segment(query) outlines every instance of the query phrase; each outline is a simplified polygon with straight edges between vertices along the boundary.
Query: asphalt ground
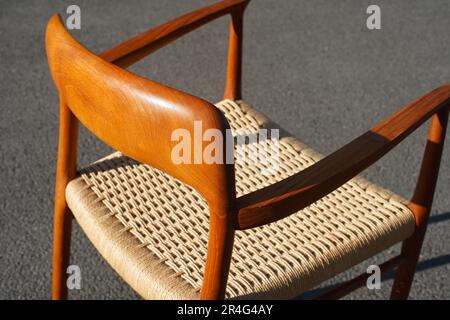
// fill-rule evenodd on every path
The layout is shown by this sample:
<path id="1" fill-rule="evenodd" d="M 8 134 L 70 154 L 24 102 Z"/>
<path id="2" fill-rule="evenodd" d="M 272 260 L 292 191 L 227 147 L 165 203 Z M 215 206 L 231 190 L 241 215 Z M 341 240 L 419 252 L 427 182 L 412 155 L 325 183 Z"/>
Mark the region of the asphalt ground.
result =
<path id="1" fill-rule="evenodd" d="M 323 154 L 329 154 L 414 99 L 450 80 L 450 0 L 422 1 L 400 0 L 385 1 L 345 0 L 338 1 L 254 0 L 246 10 L 245 25 L 243 94 L 245 99 L 291 133 Z M 57 94 L 49 74 L 44 47 L 44 32 L 47 21 L 54 12 L 59 12 L 66 18 L 65 9 L 72 3 L 81 7 L 81 29 L 72 32 L 78 40 L 95 52 L 99 52 L 131 36 L 213 1 L 145 1 L 10 1 L 0 0 L 0 104 L 0 299 L 46 299 L 50 297 L 52 218 L 58 124 L 58 103 Z M 141 75 L 202 97 L 212 102 L 220 100 L 224 84 L 228 22 L 228 18 L 222 18 L 181 39 L 133 66 L 131 70 Z M 413 299 L 450 299 L 450 148 L 447 144 L 444 154 L 431 219 L 411 293 Z M 75 222 L 73 234 L 72 263 L 79 265 L 82 271 L 82 289 L 70 292 L 71 299 L 130 299 L 139 298 L 118 276 L 100 256 Z M 384 186 L 407 198 L 412 194 L 425 141 L 427 126 L 423 126 L 393 151 L 363 174 L 367 178 Z M 79 148 L 79 164 L 84 165 L 110 152 L 109 148 L 82 129 Z M 360 289 L 350 295 L 348 299 L 387 299 L 393 275 L 389 273 L 379 290 Z M 375 261 L 379 262 L 399 251 L 397 246 L 322 285 L 326 287 L 362 272 Z M 367 30 L 366 25 L 366 9 L 372 3 L 381 7 L 381 30 Z"/>

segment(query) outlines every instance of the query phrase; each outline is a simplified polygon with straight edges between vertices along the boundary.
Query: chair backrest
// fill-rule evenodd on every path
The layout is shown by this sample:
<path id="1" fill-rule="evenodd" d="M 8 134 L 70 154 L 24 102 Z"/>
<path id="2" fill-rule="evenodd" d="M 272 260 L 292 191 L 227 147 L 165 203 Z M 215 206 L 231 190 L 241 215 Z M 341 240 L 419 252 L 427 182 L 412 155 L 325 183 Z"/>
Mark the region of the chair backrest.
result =
<path id="1" fill-rule="evenodd" d="M 46 44 L 48 59 L 52 75 L 58 89 L 61 99 L 73 113 L 79 121 L 100 139 L 129 157 L 157 168 L 181 180 L 199 191 L 209 203 L 217 201 L 218 197 L 225 199 L 231 196 L 230 190 L 234 190 L 234 174 L 232 165 L 212 163 L 189 164 L 187 163 L 175 164 L 171 156 L 173 148 L 178 142 L 171 139 L 173 131 L 180 128 L 188 130 L 194 138 L 194 121 L 201 121 L 202 130 L 215 129 L 220 131 L 225 138 L 225 131 L 229 126 L 223 114 L 214 106 L 206 101 L 194 96 L 141 77 L 105 61 L 78 43 L 67 31 L 58 16 L 54 16 L 47 25 Z M 194 142 L 192 138 L 192 150 L 194 150 Z M 226 152 L 224 142 L 223 155 Z"/>
<path id="2" fill-rule="evenodd" d="M 46 49 L 51 72 L 60 96 L 60 127 L 56 195 L 63 204 L 65 186 L 76 173 L 77 119 L 100 139 L 129 157 L 157 168 L 179 179 L 200 192 L 208 203 L 210 214 L 210 226 L 207 255 L 201 295 L 201 299 L 219 299 L 224 297 L 231 258 L 237 214 L 234 163 L 227 164 L 225 160 L 234 155 L 227 155 L 226 131 L 230 127 L 224 116 L 216 107 L 202 99 L 138 76 L 119 67 L 127 67 L 152 52 L 200 26 L 224 15 L 231 15 L 225 98 L 236 100 L 241 98 L 242 25 L 244 9 L 251 0 L 223 0 L 180 17 L 128 40 L 104 52 L 99 56 L 91 52 L 74 40 L 65 28 L 58 15 L 53 16 L 48 23 L 46 34 Z M 207 136 L 208 140 L 215 139 L 218 132 L 222 138 L 222 161 L 212 163 L 202 158 L 198 164 L 195 151 L 200 148 L 201 158 L 206 146 L 202 138 L 199 143 L 195 124 L 199 120 L 201 124 L 201 135 L 214 132 L 213 137 Z M 189 133 L 191 138 L 192 164 L 175 162 L 172 158 L 173 149 L 178 142 L 172 140 L 172 135 L 177 128 Z"/>

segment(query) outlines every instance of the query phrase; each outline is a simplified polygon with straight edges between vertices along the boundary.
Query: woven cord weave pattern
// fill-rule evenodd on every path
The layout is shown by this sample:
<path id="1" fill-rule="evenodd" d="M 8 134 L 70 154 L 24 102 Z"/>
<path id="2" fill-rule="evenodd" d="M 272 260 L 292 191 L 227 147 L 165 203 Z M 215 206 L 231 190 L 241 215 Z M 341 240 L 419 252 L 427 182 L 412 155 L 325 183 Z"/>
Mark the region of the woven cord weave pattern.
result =
<path id="1" fill-rule="evenodd" d="M 235 242 L 226 294 L 226 298 L 292 298 L 412 234 L 414 227 L 414 219 L 403 199 L 360 178 L 355 178 L 340 188 L 308 207 L 289 217 L 262 227 L 236 232 Z M 172 274 L 183 279 L 197 296 L 201 287 L 205 263 L 209 224 L 209 213 L 207 204 L 197 191 L 161 171 L 130 159 L 118 153 L 105 158 L 82 170 L 80 176 L 87 189 L 94 193 L 104 207 L 108 215 L 118 220 L 129 233 L 171 270 Z M 263 174 L 266 164 L 252 161 L 236 161 L 236 179 L 237 195 L 241 196 L 274 183 L 294 174 L 317 162 L 322 157 L 293 138 L 282 138 L 278 144 L 279 169 L 273 175 Z M 245 103 L 226 100 L 216 104 L 225 114 L 235 135 L 256 132 L 264 125 L 265 119 Z M 235 158 L 250 159 L 254 150 L 252 144 L 236 145 Z M 275 150 L 271 144 L 277 143 L 269 139 L 257 143 L 267 145 L 267 150 Z M 67 194 L 75 194 L 69 185 Z"/>

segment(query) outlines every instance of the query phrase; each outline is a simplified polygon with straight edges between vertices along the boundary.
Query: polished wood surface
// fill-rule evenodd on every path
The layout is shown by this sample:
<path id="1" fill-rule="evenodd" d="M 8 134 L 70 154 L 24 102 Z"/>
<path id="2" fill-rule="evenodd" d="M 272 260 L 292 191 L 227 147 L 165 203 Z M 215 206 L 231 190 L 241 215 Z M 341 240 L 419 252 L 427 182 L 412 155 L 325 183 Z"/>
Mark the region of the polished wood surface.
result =
<path id="1" fill-rule="evenodd" d="M 140 60 L 149 54 L 161 48 L 182 36 L 209 22 L 227 14 L 236 15 L 241 16 L 243 11 L 250 0 L 226 0 L 200 9 L 182 16 L 127 40 L 103 52 L 100 56 L 104 59 L 121 67 L 126 67 Z"/>
<path id="2" fill-rule="evenodd" d="M 405 262 L 401 264 L 397 271 L 391 295 L 391 299 L 406 299 L 409 294 L 420 253 L 427 227 L 437 181 L 444 144 L 449 114 L 449 108 L 447 107 L 434 114 L 432 120 L 425 149 L 420 172 L 415 191 L 409 205 L 409 207 L 415 216 L 416 222 L 416 230 L 412 237 L 404 241 L 401 254 L 408 258 Z"/>
<path id="3" fill-rule="evenodd" d="M 246 195 L 237 199 L 238 209 L 237 229 L 245 229 L 263 225 L 278 220 L 298 211 L 316 201 L 345 183 L 379 159 L 435 113 L 450 107 L 450 85 L 445 85 L 416 100 L 374 127 L 369 131 L 315 164 L 300 172 L 275 184 Z"/>
<path id="4" fill-rule="evenodd" d="M 227 195 L 229 187 L 228 178 L 232 176 L 232 165 L 198 163 L 194 164 L 193 156 L 191 160 L 192 164 L 175 164 L 171 157 L 173 149 L 179 141 L 171 141 L 172 134 L 176 129 L 185 128 L 194 138 L 194 121 L 202 121 L 202 130 L 217 129 L 225 136 L 225 130 L 230 127 L 224 116 L 216 107 L 202 99 L 138 76 L 105 61 L 95 55 L 76 42 L 65 29 L 59 18 L 55 16 L 50 21 L 47 31 L 47 52 L 51 70 L 59 91 L 70 109 L 85 127 L 106 143 L 134 159 L 149 164 L 170 174 L 195 188 L 209 201 L 214 201 L 218 196 Z"/>
<path id="5" fill-rule="evenodd" d="M 248 229 L 281 219 L 309 205 L 339 187 L 379 159 L 431 116 L 433 120 L 415 193 L 409 206 L 416 217 L 416 233 L 404 243 L 401 256 L 385 264 L 385 268 L 399 266 L 391 298 L 407 298 L 425 232 L 437 178 L 444 140 L 450 102 L 450 85 L 445 85 L 416 100 L 347 145 L 310 167 L 278 183 L 236 199 L 233 165 L 219 164 L 190 164 L 175 165 L 170 157 L 172 148 L 177 143 L 171 141 L 171 133 L 178 128 L 188 129 L 192 133 L 194 121 L 202 121 L 203 130 L 216 129 L 223 133 L 230 127 L 221 112 L 205 100 L 141 77 L 123 69 L 185 34 L 221 16 L 229 14 L 231 19 L 229 40 L 227 78 L 224 97 L 235 100 L 241 98 L 243 13 L 250 0 L 225 0 L 185 15 L 130 39 L 98 55 L 94 54 L 74 40 L 65 29 L 58 16 L 52 17 L 47 27 L 46 46 L 50 68 L 60 96 L 60 129 L 55 197 L 55 208 L 52 298 L 59 299 L 67 298 L 66 269 L 69 262 L 71 215 L 66 203 L 64 193 L 67 183 L 76 176 L 76 153 L 78 120 L 103 141 L 132 158 L 160 169 L 192 186 L 206 198 L 210 211 L 210 229 L 205 274 L 201 294 L 202 299 L 224 299 L 235 229 Z M 360 285 L 363 278 L 359 278 L 323 297 L 337 297 Z M 223 152 L 226 158 L 225 145 Z"/>
<path id="6" fill-rule="evenodd" d="M 242 98 L 241 85 L 242 79 L 242 56 L 243 34 L 243 17 L 245 9 L 250 0 L 226 0 L 187 14 L 145 32 L 121 43 L 101 53 L 99 56 L 104 59 L 121 67 L 125 68 L 137 62 L 148 55 L 186 34 L 205 24 L 225 15 L 229 13 L 231 20 L 230 27 L 228 57 L 226 81 L 224 93 L 224 99 L 237 100 Z"/>
<path id="7" fill-rule="evenodd" d="M 52 288 L 52 299 L 63 299 L 67 298 L 67 290 L 66 281 L 67 277 L 66 270 L 69 264 L 70 252 L 70 242 L 72 215 L 67 205 L 65 195 L 66 184 L 76 176 L 77 150 L 78 121 L 67 106 L 62 96 L 60 98 L 60 121 L 57 168 L 55 192 L 54 217 L 53 261 Z"/>
<path id="8" fill-rule="evenodd" d="M 126 67 L 190 31 L 225 14 L 236 15 L 242 20 L 242 13 L 249 0 L 226 0 L 183 16 L 131 39 L 97 56 L 76 42 L 65 29 L 58 15 L 52 17 L 47 27 L 46 46 L 50 68 L 61 98 L 78 120 L 99 138 L 111 146 L 132 158 L 160 169 L 192 186 L 204 196 L 210 208 L 210 230 L 204 283 L 201 293 L 201 299 L 216 299 L 224 297 L 234 235 L 235 201 L 234 168 L 233 164 L 174 164 L 171 158 L 171 152 L 176 143 L 171 141 L 173 131 L 180 128 L 188 129 L 193 137 L 193 121 L 201 121 L 203 132 L 209 129 L 219 130 L 224 135 L 229 126 L 223 114 L 209 102 L 138 76 L 118 67 Z M 67 265 L 70 239 L 70 225 L 67 219 L 65 199 L 61 194 L 70 179 L 63 179 L 57 176 L 57 186 L 55 215 L 53 299 L 66 298 L 64 267 Z M 240 54 L 241 33 L 231 33 L 230 38 L 230 57 L 231 69 L 227 78 L 227 92 L 240 92 L 240 59 L 235 60 Z M 76 140 L 59 145 L 76 151 Z M 69 121 L 62 117 L 60 127 L 68 127 Z M 226 147 L 224 143 L 223 154 L 226 159 Z M 236 27 L 233 18 L 231 30 Z"/>
<path id="9" fill-rule="evenodd" d="M 235 11 L 231 17 L 229 40 L 228 60 L 227 69 L 227 77 L 224 95 L 224 99 L 237 100 L 242 98 L 241 86 L 242 78 L 242 57 L 243 35 L 243 17 L 245 6 Z"/>

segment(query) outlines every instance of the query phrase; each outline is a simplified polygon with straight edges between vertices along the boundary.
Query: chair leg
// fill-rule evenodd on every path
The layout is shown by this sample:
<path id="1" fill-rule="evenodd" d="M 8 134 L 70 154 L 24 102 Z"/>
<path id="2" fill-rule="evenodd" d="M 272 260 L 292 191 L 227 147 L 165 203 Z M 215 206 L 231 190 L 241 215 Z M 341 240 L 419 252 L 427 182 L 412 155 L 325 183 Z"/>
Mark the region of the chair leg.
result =
<path id="1" fill-rule="evenodd" d="M 397 270 L 391 295 L 391 299 L 407 299 L 414 276 L 422 245 L 426 231 L 430 212 L 439 171 L 449 113 L 448 107 L 433 116 L 426 146 L 418 179 L 414 194 L 409 204 L 409 207 L 415 216 L 416 224 L 416 229 L 413 235 L 408 239 L 404 241 L 402 248 L 402 255 L 406 258 L 405 262 L 401 264 Z"/>
<path id="2" fill-rule="evenodd" d="M 53 255 L 52 295 L 52 299 L 67 299 L 66 271 L 69 263 L 70 255 L 70 245 L 72 214 L 67 205 L 65 195 L 65 190 L 68 183 L 75 177 L 76 173 L 77 142 L 78 128 L 78 122 L 61 97 L 60 104 L 60 120 L 59 135 L 58 154 L 55 195 L 54 224 Z"/>
<path id="3" fill-rule="evenodd" d="M 414 277 L 416 268 L 419 258 L 425 234 L 425 227 L 421 230 L 417 230 L 413 235 L 413 236 L 403 242 L 402 246 L 401 255 L 407 259 L 401 264 L 400 264 L 395 273 L 395 278 L 391 294 L 391 300 L 405 300 L 408 298 L 410 290 Z"/>
<path id="4" fill-rule="evenodd" d="M 217 206 L 209 202 L 210 214 L 210 228 L 209 235 L 207 256 L 204 277 L 200 295 L 200 300 L 219 300 L 224 299 L 231 260 L 234 238 L 234 221 L 231 221 L 235 215 L 234 212 L 229 212 L 226 205 L 222 206 Z"/>
<path id="5" fill-rule="evenodd" d="M 72 215 L 64 199 L 55 199 L 54 233 L 53 246 L 53 263 L 52 286 L 52 299 L 55 300 L 67 299 L 67 286 L 66 282 L 67 276 L 66 272 L 70 259 L 70 249 L 71 231 Z"/>

